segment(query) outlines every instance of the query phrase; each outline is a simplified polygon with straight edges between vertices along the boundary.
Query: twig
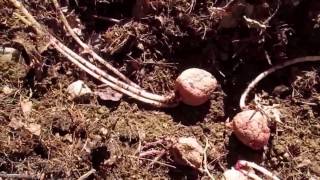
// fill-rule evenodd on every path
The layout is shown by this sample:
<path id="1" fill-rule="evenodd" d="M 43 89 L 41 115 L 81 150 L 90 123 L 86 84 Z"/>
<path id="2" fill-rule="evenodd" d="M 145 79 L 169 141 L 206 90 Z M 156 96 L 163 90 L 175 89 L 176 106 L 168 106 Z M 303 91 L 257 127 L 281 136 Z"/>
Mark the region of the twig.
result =
<path id="1" fill-rule="evenodd" d="M 97 171 L 95 169 L 91 169 L 91 170 L 79 177 L 78 180 L 85 180 L 91 175 Z"/>
<path id="2" fill-rule="evenodd" d="M 129 79 L 124 75 L 121 73 L 110 64 L 106 61 L 103 58 L 93 51 L 91 47 L 90 47 L 79 38 L 76 33 L 75 34 L 63 13 L 59 4 L 57 1 L 58 0 L 52 0 L 53 3 L 57 11 L 59 12 L 60 18 L 67 30 L 74 39 L 84 50 L 84 52 L 88 52 L 92 57 L 105 66 L 109 70 L 123 80 L 129 84 L 137 88 L 141 88 L 140 87 Z"/>
<path id="3" fill-rule="evenodd" d="M 320 61 L 320 56 L 304 56 L 306 57 L 301 57 L 290 60 L 287 61 L 270 68 L 270 69 L 264 71 L 258 75 L 255 79 L 251 81 L 245 90 L 242 94 L 240 99 L 240 103 L 239 104 L 241 109 L 243 110 L 247 109 L 246 100 L 247 97 L 249 93 L 259 82 L 270 74 L 280 69 L 282 69 L 288 66 L 300 63 L 307 62 L 313 62 Z"/>

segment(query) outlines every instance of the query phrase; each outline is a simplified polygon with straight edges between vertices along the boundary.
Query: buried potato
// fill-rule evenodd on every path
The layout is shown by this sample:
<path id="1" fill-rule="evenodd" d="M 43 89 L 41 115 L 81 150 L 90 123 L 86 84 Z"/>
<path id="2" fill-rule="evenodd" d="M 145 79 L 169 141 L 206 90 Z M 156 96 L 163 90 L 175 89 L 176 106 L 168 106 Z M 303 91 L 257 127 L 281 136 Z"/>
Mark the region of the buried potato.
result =
<path id="1" fill-rule="evenodd" d="M 179 95 L 182 102 L 188 105 L 195 106 L 197 106 L 202 104 L 206 102 L 209 98 L 211 93 L 216 89 L 217 85 L 217 80 L 208 72 L 204 70 L 196 68 L 191 68 L 182 72 L 177 79 L 175 84 L 175 88 Z"/>
<path id="2" fill-rule="evenodd" d="M 244 144 L 255 150 L 257 150 L 261 149 L 266 145 L 267 145 L 270 135 L 270 130 L 268 126 L 268 122 L 266 116 L 264 116 L 261 112 L 253 110 L 245 110 L 235 115 L 233 119 L 228 125 L 233 131 L 237 138 Z"/>

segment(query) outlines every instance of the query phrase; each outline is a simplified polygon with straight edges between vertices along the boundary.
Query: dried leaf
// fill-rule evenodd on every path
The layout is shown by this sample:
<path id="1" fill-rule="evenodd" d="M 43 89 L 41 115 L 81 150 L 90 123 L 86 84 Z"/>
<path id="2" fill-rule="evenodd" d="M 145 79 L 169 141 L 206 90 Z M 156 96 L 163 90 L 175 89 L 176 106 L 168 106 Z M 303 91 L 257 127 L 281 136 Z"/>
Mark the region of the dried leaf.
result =
<path id="1" fill-rule="evenodd" d="M 40 136 L 41 132 L 41 125 L 35 123 L 31 123 L 26 125 L 25 124 L 25 128 L 33 134 L 37 136 Z"/>
<path id="2" fill-rule="evenodd" d="M 21 121 L 16 119 L 17 118 L 12 118 L 9 124 L 7 125 L 10 127 L 14 129 L 15 130 L 22 128 L 24 125 L 25 124 Z"/>
<path id="3" fill-rule="evenodd" d="M 20 103 L 22 110 L 23 114 L 25 117 L 29 116 L 32 111 L 32 101 L 30 101 L 26 99 L 27 100 L 22 100 Z"/>
<path id="4" fill-rule="evenodd" d="M 124 95 L 120 93 L 116 91 L 115 91 L 109 87 L 100 90 L 95 92 L 95 94 L 102 100 L 109 101 L 107 100 L 114 101 L 119 101 L 123 96 Z"/>

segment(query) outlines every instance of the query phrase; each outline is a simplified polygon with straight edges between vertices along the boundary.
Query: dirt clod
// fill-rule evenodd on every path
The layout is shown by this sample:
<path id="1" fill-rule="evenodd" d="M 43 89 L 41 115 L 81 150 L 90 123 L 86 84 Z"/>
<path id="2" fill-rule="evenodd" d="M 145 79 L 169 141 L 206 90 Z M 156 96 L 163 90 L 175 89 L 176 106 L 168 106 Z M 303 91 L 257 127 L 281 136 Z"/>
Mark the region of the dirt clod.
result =
<path id="1" fill-rule="evenodd" d="M 200 144 L 198 143 L 196 139 L 190 137 L 186 138 L 182 137 L 178 139 L 178 142 L 173 145 L 170 150 L 171 153 L 175 162 L 180 165 L 187 166 L 197 169 L 201 168 L 202 164 L 204 150 Z"/>

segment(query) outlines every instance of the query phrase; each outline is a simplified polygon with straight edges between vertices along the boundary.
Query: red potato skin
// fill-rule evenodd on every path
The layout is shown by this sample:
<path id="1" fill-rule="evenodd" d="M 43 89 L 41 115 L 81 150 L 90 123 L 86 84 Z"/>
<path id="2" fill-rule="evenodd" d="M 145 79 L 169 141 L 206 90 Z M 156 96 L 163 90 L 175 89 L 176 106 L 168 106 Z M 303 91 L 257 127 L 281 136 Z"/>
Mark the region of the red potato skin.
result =
<path id="1" fill-rule="evenodd" d="M 270 135 L 270 130 L 268 126 L 268 122 L 267 119 L 261 112 L 253 110 L 246 110 L 237 114 L 233 119 L 230 125 L 233 130 L 234 133 L 239 140 L 244 144 L 255 150 L 259 150 L 263 148 L 268 142 Z"/>
<path id="2" fill-rule="evenodd" d="M 178 78 L 177 79 L 175 84 L 175 88 L 179 95 L 182 102 L 188 105 L 194 106 L 198 106 L 205 103 L 209 98 L 212 92 L 216 89 L 217 85 L 217 80 L 208 72 L 204 70 L 195 68 L 191 68 L 182 72 Z"/>

